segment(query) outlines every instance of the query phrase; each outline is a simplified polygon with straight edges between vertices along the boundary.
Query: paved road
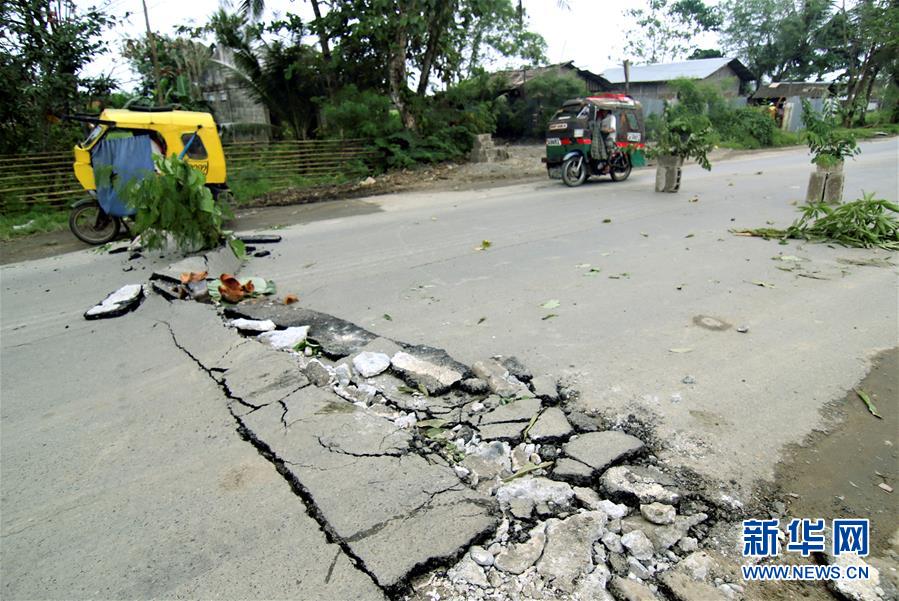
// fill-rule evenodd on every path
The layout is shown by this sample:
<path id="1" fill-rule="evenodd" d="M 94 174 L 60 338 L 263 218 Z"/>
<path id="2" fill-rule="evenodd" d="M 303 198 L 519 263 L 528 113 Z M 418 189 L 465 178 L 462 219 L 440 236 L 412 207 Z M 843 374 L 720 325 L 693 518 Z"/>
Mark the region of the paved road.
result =
<path id="1" fill-rule="evenodd" d="M 798 442 L 821 422 L 819 411 L 864 376 L 872 352 L 897 345 L 897 283 L 895 269 L 845 263 L 887 257 L 887 253 L 735 237 L 727 229 L 790 223 L 810 169 L 804 154 L 790 150 L 719 163 L 710 174 L 689 166 L 679 195 L 651 193 L 652 173 L 643 170 L 621 185 L 603 181 L 572 190 L 552 182 L 452 193 L 411 194 L 374 198 L 349 212 L 308 206 L 309 222 L 280 231 L 284 238 L 271 258 L 255 259 L 243 271 L 276 279 L 282 293 L 297 292 L 304 306 L 342 317 L 390 338 L 442 347 L 467 364 L 493 354 L 515 354 L 536 371 L 568 377 L 581 392 L 580 405 L 614 418 L 631 414 L 655 430 L 663 458 L 735 484 L 726 491 L 743 498 L 758 479 L 770 477 L 783 445 Z M 239 436 L 222 392 L 175 345 L 165 324 L 173 309 L 154 298 L 133 315 L 104 322 L 83 322 L 81 312 L 112 289 L 148 276 L 148 271 L 122 272 L 123 257 L 82 252 L 3 267 L 0 272 L 2 332 L 2 499 L 2 597 L 243 597 L 377 598 L 381 591 L 331 544 L 281 477 Z M 897 141 L 865 143 L 863 156 L 848 166 L 847 197 L 868 189 L 897 200 Z M 704 315 L 750 331 L 710 330 L 693 322 Z M 780 271 L 791 263 L 771 260 L 779 254 L 802 256 L 800 271 Z M 549 299 L 559 299 L 558 309 L 540 308 Z M 492 243 L 488 250 L 474 250 L 484 239 Z"/>
<path id="2" fill-rule="evenodd" d="M 685 168 L 680 194 L 653 194 L 653 173 L 643 169 L 624 184 L 601 180 L 573 190 L 551 181 L 472 192 L 398 196 L 374 201 L 381 212 L 315 222 L 288 229 L 274 259 L 258 260 L 246 269 L 274 278 L 283 291 L 297 292 L 305 306 L 335 314 L 392 338 L 441 346 L 466 363 L 496 354 L 516 355 L 536 370 L 575 378 L 584 408 L 616 414 L 632 412 L 656 425 L 667 447 L 665 455 L 709 475 L 738 482 L 744 493 L 757 479 L 770 477 L 783 445 L 799 441 L 821 422 L 819 409 L 840 396 L 866 373 L 872 352 L 897 345 L 897 281 L 894 269 L 848 265 L 841 260 L 886 256 L 890 253 L 793 242 L 787 245 L 728 234 L 729 228 L 789 225 L 797 214 L 793 202 L 803 199 L 810 166 L 803 151 L 779 151 L 718 163 L 710 173 L 693 166 Z M 846 198 L 857 198 L 864 190 L 897 200 L 897 140 L 864 144 L 861 157 L 847 166 Z M 786 264 L 771 258 L 780 254 L 801 256 L 806 277 L 776 269 Z M 734 327 L 713 332 L 693 324 L 696 316 L 712 316 Z M 558 309 L 544 310 L 539 305 L 558 298 Z M 492 243 L 488 251 L 475 250 L 485 238 Z M 682 384 L 691 375 L 697 383 Z"/>

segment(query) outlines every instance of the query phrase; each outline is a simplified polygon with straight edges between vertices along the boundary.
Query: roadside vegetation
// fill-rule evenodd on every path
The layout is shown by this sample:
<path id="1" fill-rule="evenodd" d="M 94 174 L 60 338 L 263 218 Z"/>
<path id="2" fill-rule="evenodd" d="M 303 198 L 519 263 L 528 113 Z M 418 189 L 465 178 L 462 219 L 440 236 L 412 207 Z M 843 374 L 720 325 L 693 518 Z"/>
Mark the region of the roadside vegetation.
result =
<path id="1" fill-rule="evenodd" d="M 427 0 L 414 6 L 406 0 L 328 2 L 310 0 L 314 18 L 305 21 L 291 11 L 268 18 L 264 0 L 222 6 L 204 22 L 154 34 L 152 45 L 147 35 L 111 42 L 119 17 L 64 0 L 56 12 L 43 0 L 16 0 L 2 4 L 0 15 L 7 27 L 0 45 L 0 154 L 20 154 L 66 150 L 85 135 L 81 126 L 58 119 L 62 114 L 94 113 L 131 102 L 150 104 L 170 103 L 191 110 L 212 110 L 202 87 L 204 75 L 215 70 L 239 86 L 267 110 L 272 124 L 267 133 L 276 141 L 364 137 L 382 153 L 364 165 L 336 165 L 333 175 L 298 176 L 276 173 L 292 187 L 324 186 L 351 181 L 362 174 L 466 159 L 475 134 L 490 133 L 507 140 L 541 140 L 549 118 L 565 99 L 588 94 L 583 81 L 573 76 L 547 75 L 533 78 L 513 91 L 502 76 L 488 74 L 485 68 L 502 63 L 530 68 L 547 63 L 545 40 L 531 30 L 527 13 L 516 0 Z M 702 1 L 655 0 L 624 11 L 628 19 L 626 57 L 637 63 L 736 55 L 764 80 L 813 81 L 829 73 L 841 73 L 833 85 L 841 104 L 842 125 L 860 139 L 899 132 L 899 7 L 888 0 L 865 0 L 846 7 L 823 1 L 797 3 L 790 0 L 730 0 L 711 6 Z M 711 85 L 675 81 L 680 105 L 709 122 L 705 143 L 732 149 L 755 149 L 803 144 L 807 136 L 778 129 L 763 109 L 734 106 Z M 3 204 L 0 236 L 8 237 L 61 226 L 65 220 L 51 210 L 25 209 Z M 239 203 L 270 192 L 271 172 L 262 167 L 232 172 L 229 182 Z M 108 77 L 86 77 L 84 68 L 98 56 L 115 51 L 128 61 L 138 80 L 128 85 Z M 699 30 L 719 35 L 720 48 L 698 48 L 694 40 Z M 648 139 L 657 139 L 663 116 L 647 119 Z M 215 60 L 214 46 L 231 56 L 227 64 Z M 237 124 L 234 130 L 259 128 L 259 124 Z M 159 77 L 151 59 L 153 49 L 159 60 Z M 877 102 L 878 110 L 868 111 L 869 102 Z"/>

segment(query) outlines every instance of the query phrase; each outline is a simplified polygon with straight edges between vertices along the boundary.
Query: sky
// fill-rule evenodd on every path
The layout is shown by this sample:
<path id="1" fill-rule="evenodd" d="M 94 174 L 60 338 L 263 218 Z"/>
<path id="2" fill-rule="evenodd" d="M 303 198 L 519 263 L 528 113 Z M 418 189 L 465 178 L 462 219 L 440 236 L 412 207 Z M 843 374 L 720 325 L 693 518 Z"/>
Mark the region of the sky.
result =
<path id="1" fill-rule="evenodd" d="M 617 60 L 622 59 L 628 20 L 623 14 L 626 9 L 644 7 L 644 0 L 622 0 L 616 3 L 598 0 L 567 0 L 567 8 L 560 8 L 556 0 L 524 0 L 525 9 L 529 17 L 530 29 L 542 35 L 547 43 L 547 57 L 550 63 L 572 60 L 578 67 L 600 73 L 607 68 L 618 66 Z M 86 70 L 86 75 L 112 74 L 124 89 L 131 89 L 138 79 L 118 53 L 122 38 L 141 36 L 145 29 L 141 0 L 109 0 L 108 12 L 119 18 L 130 12 L 129 17 L 114 31 L 110 33 L 110 53 L 97 59 Z M 162 33 L 173 33 L 175 26 L 185 24 L 202 25 L 219 6 L 219 0 L 147 0 L 151 28 Z M 302 0 L 267 0 L 267 12 L 264 19 L 287 12 L 298 14 L 306 21 L 313 19 L 309 3 Z M 96 4 L 96 0 L 75 0 L 78 7 L 83 9 Z M 701 47 L 713 47 L 717 44 L 713 36 L 701 40 Z M 503 62 L 487 68 L 515 67 L 519 64 L 507 64 Z"/>

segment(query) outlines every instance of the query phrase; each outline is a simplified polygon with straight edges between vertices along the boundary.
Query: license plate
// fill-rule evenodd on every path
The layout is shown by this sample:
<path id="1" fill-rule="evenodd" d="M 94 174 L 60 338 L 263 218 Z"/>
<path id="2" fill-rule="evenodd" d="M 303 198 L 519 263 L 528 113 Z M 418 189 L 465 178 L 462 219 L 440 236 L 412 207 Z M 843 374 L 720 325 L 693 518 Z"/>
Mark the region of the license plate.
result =
<path id="1" fill-rule="evenodd" d="M 562 141 L 558 138 L 547 138 L 546 141 L 546 145 L 549 146 L 560 146 Z"/>
<path id="2" fill-rule="evenodd" d="M 638 132 L 629 132 L 627 135 L 627 141 L 632 142 L 640 142 L 642 137 L 640 133 Z"/>

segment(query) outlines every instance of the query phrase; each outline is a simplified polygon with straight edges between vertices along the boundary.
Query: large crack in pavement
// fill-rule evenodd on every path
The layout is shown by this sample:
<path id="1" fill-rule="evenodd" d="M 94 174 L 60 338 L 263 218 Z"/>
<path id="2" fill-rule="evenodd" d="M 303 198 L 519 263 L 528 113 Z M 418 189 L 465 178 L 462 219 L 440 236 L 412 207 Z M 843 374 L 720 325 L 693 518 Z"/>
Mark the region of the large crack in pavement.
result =
<path id="1" fill-rule="evenodd" d="M 760 508 L 744 508 L 722 492 L 721 483 L 705 481 L 692 471 L 663 464 L 655 454 L 666 444 L 656 437 L 654 426 L 631 415 L 592 416 L 574 410 L 577 392 L 546 373 L 535 375 L 513 357 L 493 357 L 467 367 L 441 349 L 386 339 L 345 320 L 296 306 L 259 300 L 224 309 L 225 318 L 273 321 L 278 330 L 298 329 L 304 344 L 280 348 L 263 336 L 254 342 L 207 306 L 175 300 L 167 326 L 174 345 L 221 388 L 239 435 L 259 452 L 285 480 L 327 538 L 388 597 L 406 600 L 487 598 L 527 598 L 560 600 L 628 598 L 726 601 L 741 598 L 743 591 L 736 564 L 725 550 L 736 547 L 738 520 Z"/>
<path id="2" fill-rule="evenodd" d="M 257 438 L 246 426 L 241 417 L 229 408 L 229 412 L 236 423 L 236 431 L 243 440 L 253 445 L 262 457 L 269 461 L 289 485 L 294 494 L 299 497 L 308 516 L 315 520 L 328 542 L 337 545 L 340 550 L 333 560 L 326 576 L 325 583 L 329 583 L 340 552 L 344 554 L 354 567 L 365 574 L 383 590 L 374 574 L 367 569 L 363 560 L 357 556 L 346 542 L 333 531 L 317 509 L 309 493 L 293 475 L 282 460 L 262 441 Z M 220 388 L 226 398 L 257 410 L 263 406 L 255 406 L 234 395 L 223 379 L 216 378 L 214 370 L 206 366 L 184 346 L 180 344 L 174 330 L 169 322 L 162 322 L 168 329 L 174 346 L 186 356 Z"/>

